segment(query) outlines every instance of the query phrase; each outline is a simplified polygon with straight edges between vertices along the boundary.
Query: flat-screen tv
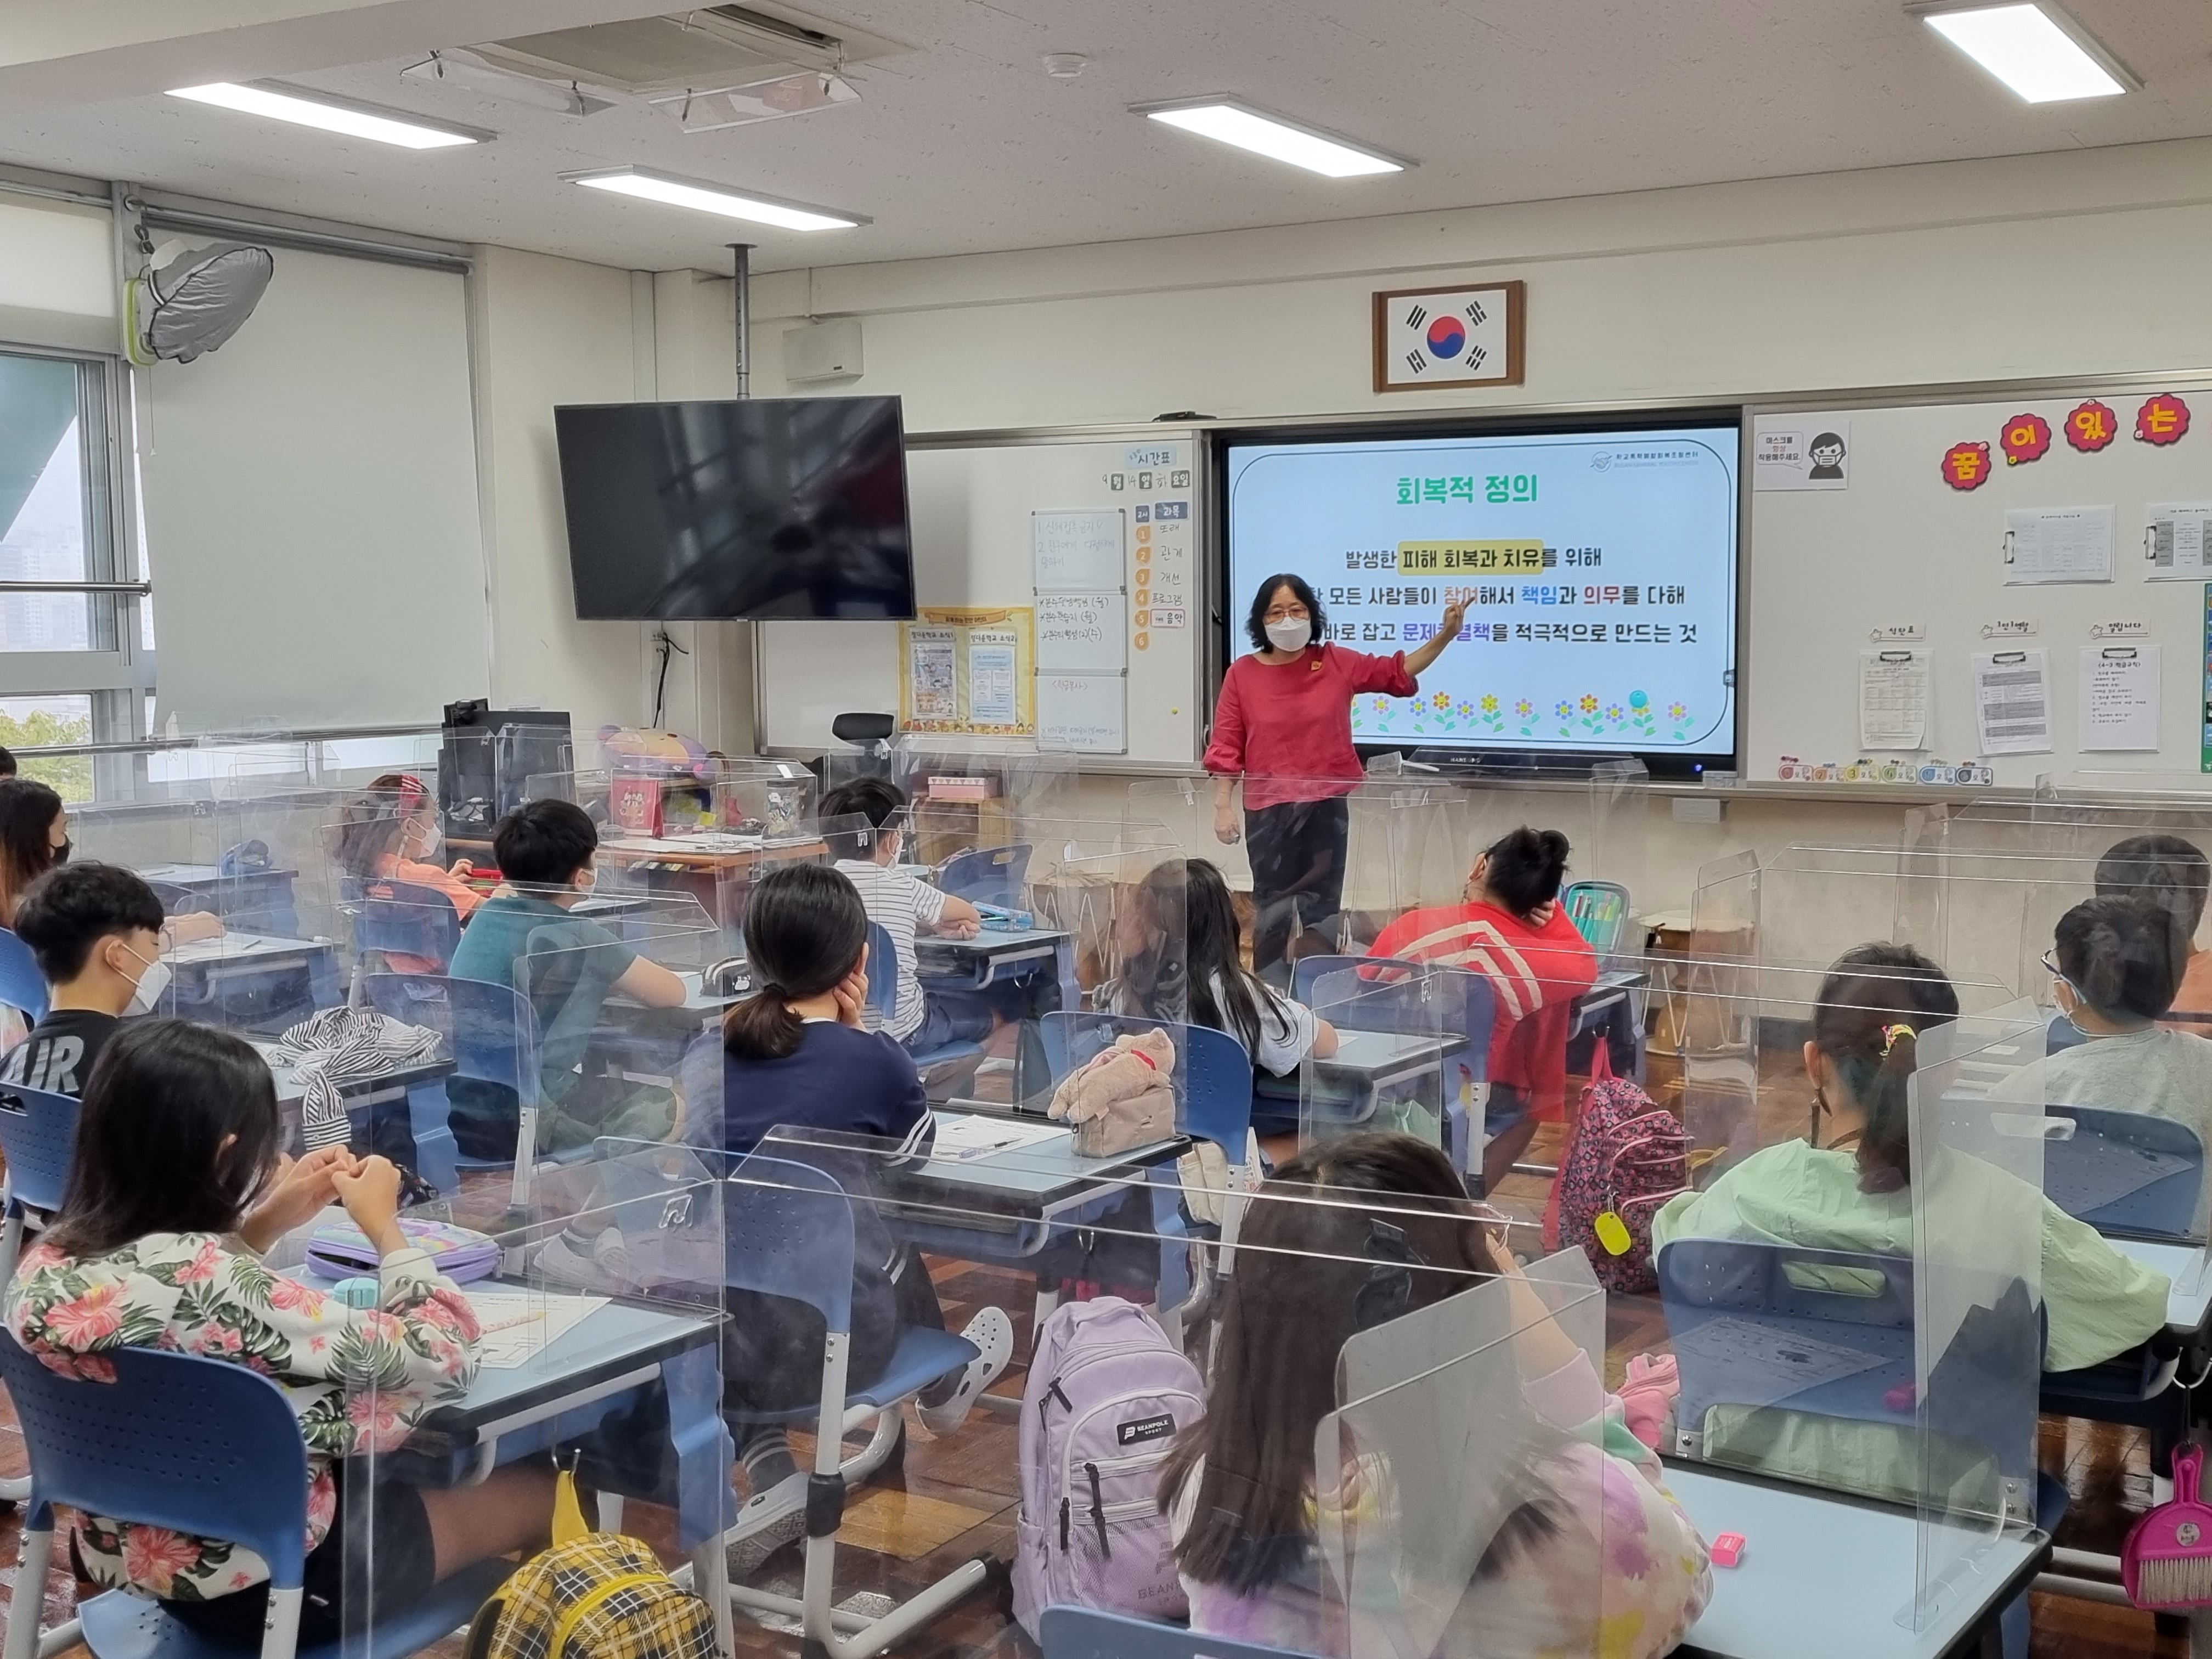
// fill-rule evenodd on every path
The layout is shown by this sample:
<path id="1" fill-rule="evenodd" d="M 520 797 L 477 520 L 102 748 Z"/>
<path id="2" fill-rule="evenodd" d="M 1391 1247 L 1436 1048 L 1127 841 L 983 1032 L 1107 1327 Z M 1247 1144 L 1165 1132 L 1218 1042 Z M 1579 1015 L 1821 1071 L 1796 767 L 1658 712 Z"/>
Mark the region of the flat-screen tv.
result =
<path id="1" fill-rule="evenodd" d="M 561 406 L 554 410 L 577 617 L 581 620 L 908 619 L 915 614 L 901 405 L 894 396 L 627 404 Z"/>
<path id="2" fill-rule="evenodd" d="M 1733 766 L 1736 735 L 1739 417 L 1732 412 L 1566 425 L 1236 433 L 1218 446 L 1227 568 L 1223 613 L 1230 658 L 1252 649 L 1244 629 L 1255 590 L 1272 573 L 1293 572 L 1310 582 L 1326 614 L 1328 639 L 1354 650 L 1386 656 L 1426 642 L 1451 599 L 1466 602 L 1466 624 L 1409 699 L 1363 694 L 1352 705 L 1353 738 L 1362 746 L 1547 755 L 1638 754 L 1657 775 Z"/>

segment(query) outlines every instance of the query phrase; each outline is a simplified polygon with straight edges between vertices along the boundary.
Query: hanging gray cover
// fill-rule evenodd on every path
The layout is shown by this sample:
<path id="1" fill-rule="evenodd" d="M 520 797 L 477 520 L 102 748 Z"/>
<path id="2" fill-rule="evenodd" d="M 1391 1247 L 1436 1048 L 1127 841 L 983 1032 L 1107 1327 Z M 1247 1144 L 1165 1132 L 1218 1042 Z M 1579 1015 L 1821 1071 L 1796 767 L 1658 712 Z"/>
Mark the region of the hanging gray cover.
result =
<path id="1" fill-rule="evenodd" d="M 165 266 L 147 271 L 139 325 L 141 345 L 148 357 L 187 362 L 228 341 L 251 314 L 273 276 L 274 258 L 269 249 L 256 246 L 221 244 L 178 256 Z"/>

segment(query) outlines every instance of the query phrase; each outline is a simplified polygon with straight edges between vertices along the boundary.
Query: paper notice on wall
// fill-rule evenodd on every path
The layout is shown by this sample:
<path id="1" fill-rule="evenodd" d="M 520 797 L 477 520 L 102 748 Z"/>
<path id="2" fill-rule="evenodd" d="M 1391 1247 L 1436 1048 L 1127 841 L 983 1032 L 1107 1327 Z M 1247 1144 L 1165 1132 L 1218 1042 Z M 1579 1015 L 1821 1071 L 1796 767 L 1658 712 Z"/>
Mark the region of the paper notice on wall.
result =
<path id="1" fill-rule="evenodd" d="M 1979 753 L 1985 755 L 2047 752 L 2052 748 L 2046 652 L 2038 649 L 1978 653 L 1974 659 L 1974 696 Z"/>
<path id="2" fill-rule="evenodd" d="M 2008 509 L 2005 514 L 2004 556 L 2006 585 L 2108 581 L 2112 576 L 2113 507 L 2107 506 Z"/>
<path id="3" fill-rule="evenodd" d="M 1778 416 L 1758 416 L 1754 423 L 1753 476 L 1754 490 L 1838 490 L 1848 488 L 1850 422 L 1848 416 L 1795 414 Z"/>
<path id="4" fill-rule="evenodd" d="M 2151 502 L 2145 508 L 2144 548 L 2147 580 L 2202 580 L 2212 572 L 2212 501 Z"/>
<path id="5" fill-rule="evenodd" d="M 974 726 L 1012 726 L 1021 721 L 1018 671 L 1019 637 L 1015 629 L 975 628 L 969 631 L 968 653 L 969 720 Z"/>
<path id="6" fill-rule="evenodd" d="M 1917 750 L 1926 747 L 1931 665 L 1930 653 L 1923 650 L 1868 648 L 1860 652 L 1859 708 L 1862 749 L 1871 750 Z"/>
<path id="7" fill-rule="evenodd" d="M 956 636 L 953 629 L 916 625 L 908 629 L 908 705 L 913 718 L 952 722 L 959 717 L 959 701 L 956 660 Z"/>
<path id="8" fill-rule="evenodd" d="M 2155 751 L 2160 747 L 2160 646 L 2148 644 L 2127 646 L 2086 646 L 2080 648 L 2077 701 L 2079 748 L 2085 751 Z"/>

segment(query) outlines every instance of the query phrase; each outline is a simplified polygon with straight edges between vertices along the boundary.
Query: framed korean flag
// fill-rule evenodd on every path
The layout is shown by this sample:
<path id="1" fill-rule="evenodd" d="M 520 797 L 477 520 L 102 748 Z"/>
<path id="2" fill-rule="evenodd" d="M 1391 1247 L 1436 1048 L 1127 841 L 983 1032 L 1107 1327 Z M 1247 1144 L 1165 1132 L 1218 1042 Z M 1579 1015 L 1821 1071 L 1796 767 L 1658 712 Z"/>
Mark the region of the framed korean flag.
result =
<path id="1" fill-rule="evenodd" d="M 1524 283 L 1516 280 L 1490 284 L 1376 292 L 1373 295 L 1374 389 L 1377 393 L 1431 388 L 1521 385 L 1523 380 Z"/>

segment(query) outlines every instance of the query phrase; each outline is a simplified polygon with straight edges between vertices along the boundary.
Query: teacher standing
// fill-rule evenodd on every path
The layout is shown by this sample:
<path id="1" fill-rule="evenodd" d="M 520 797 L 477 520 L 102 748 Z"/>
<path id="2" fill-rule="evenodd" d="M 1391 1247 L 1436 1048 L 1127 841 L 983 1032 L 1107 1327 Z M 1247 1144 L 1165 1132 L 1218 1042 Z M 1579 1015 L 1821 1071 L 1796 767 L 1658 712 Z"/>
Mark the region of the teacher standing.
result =
<path id="1" fill-rule="evenodd" d="M 1340 909 L 1349 828 L 1347 797 L 1364 778 L 1351 729 L 1352 699 L 1363 692 L 1413 696 L 1420 673 L 1434 662 L 1463 625 L 1464 604 L 1447 605 L 1437 634 L 1413 651 L 1375 657 L 1324 642 L 1326 617 L 1314 592 L 1301 577 L 1284 573 L 1260 584 L 1247 621 L 1254 653 L 1234 660 L 1224 678 L 1204 764 L 1217 777 L 1214 829 L 1221 842 L 1246 839 L 1257 911 L 1253 947 L 1253 969 L 1277 983 L 1288 980 L 1285 951 L 1295 929 L 1325 926 Z M 1238 775 L 1244 780 L 1243 824 L 1237 823 L 1233 792 Z"/>

